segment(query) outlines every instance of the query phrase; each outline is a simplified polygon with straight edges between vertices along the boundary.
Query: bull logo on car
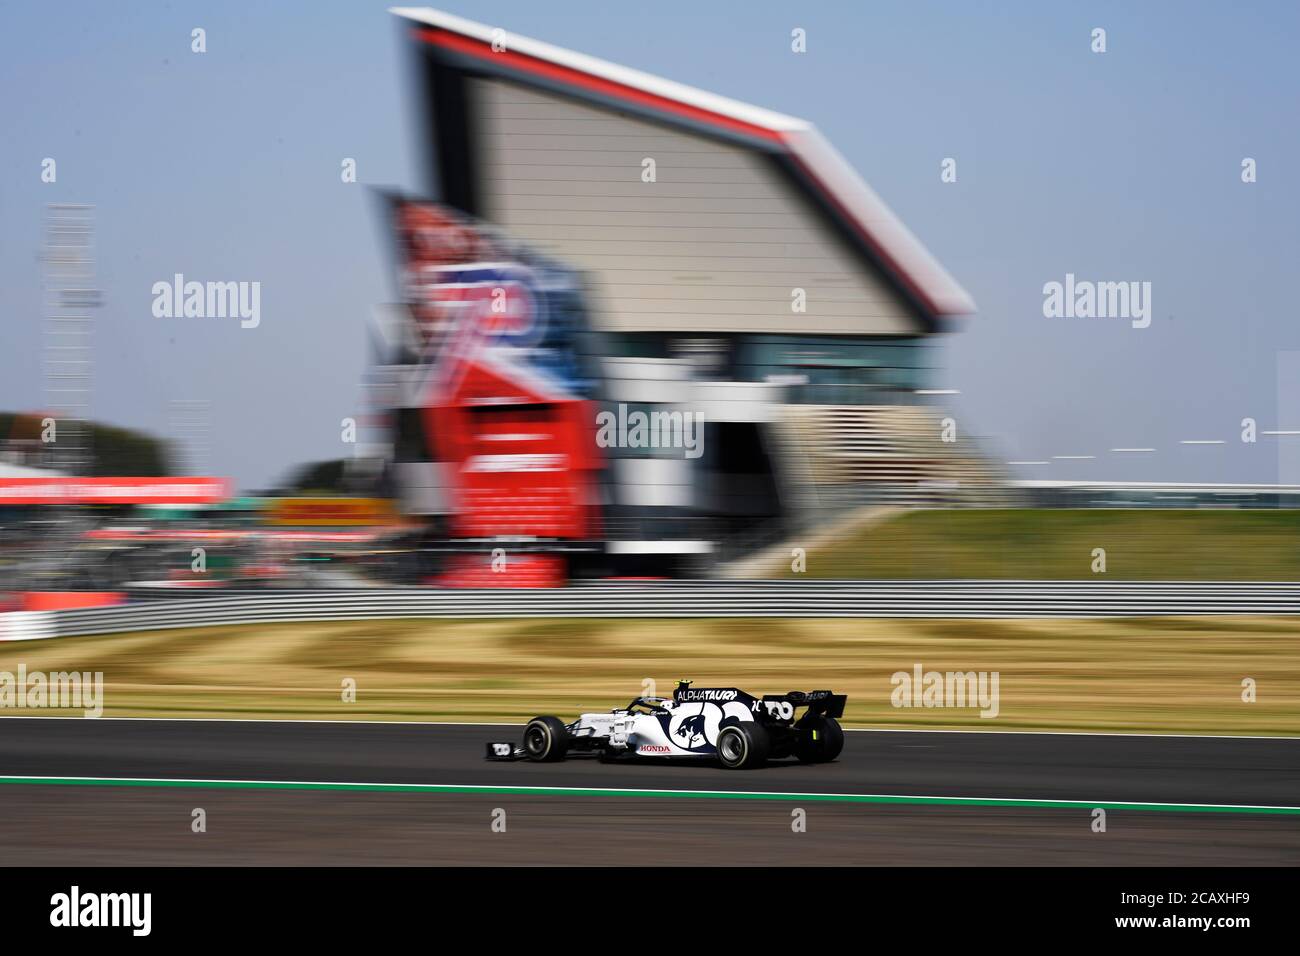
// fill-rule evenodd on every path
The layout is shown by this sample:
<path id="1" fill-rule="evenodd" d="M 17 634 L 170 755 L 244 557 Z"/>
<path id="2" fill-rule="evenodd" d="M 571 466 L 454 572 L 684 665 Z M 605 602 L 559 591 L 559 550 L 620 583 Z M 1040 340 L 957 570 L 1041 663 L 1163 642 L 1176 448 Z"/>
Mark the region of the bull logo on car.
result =
<path id="1" fill-rule="evenodd" d="M 665 732 L 672 743 L 683 750 L 710 753 L 716 744 L 721 725 L 725 722 L 747 721 L 752 719 L 746 705 L 734 700 L 721 704 L 706 702 L 682 704 L 673 709 L 671 718 L 666 715 L 661 717 Z"/>
<path id="2" fill-rule="evenodd" d="M 700 743 L 704 742 L 706 738 L 705 731 L 705 719 L 702 713 L 685 718 L 678 726 L 675 732 L 676 736 L 686 741 L 681 745 L 688 749 L 693 749 Z"/>
<path id="3" fill-rule="evenodd" d="M 722 708 L 712 703 L 683 704 L 673 710 L 671 717 L 665 715 L 661 718 L 666 735 L 673 745 L 682 750 L 693 751 L 709 751 L 715 743 L 723 715 Z"/>

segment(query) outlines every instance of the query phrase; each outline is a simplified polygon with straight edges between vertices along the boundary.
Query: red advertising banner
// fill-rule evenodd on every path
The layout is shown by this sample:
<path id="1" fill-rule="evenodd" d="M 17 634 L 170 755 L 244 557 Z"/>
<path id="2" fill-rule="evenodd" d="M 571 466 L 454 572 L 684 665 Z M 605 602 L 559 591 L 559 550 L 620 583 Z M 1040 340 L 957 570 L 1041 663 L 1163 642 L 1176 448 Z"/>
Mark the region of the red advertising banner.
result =
<path id="1" fill-rule="evenodd" d="M 34 478 L 0 478 L 0 505 L 81 504 L 210 504 L 225 500 L 230 496 L 231 482 L 228 478 L 202 477 L 38 477 Z"/>
<path id="2" fill-rule="evenodd" d="M 599 537 L 597 474 L 602 464 L 595 440 L 597 406 L 592 402 L 593 381 L 580 356 L 580 339 L 588 328 L 579 274 L 466 217 L 435 204 L 393 198 L 392 216 L 398 239 L 402 287 L 426 348 L 420 362 L 426 367 L 422 415 L 427 449 L 453 478 L 448 493 L 456 506 L 449 525 L 452 538 L 487 538 L 510 536 L 587 540 Z"/>

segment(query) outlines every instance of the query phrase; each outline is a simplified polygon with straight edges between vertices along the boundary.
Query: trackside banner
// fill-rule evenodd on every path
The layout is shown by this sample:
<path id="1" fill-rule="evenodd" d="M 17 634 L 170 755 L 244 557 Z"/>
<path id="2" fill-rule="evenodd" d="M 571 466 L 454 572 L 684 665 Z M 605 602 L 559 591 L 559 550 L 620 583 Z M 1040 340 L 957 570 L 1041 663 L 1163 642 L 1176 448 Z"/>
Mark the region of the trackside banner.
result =
<path id="1" fill-rule="evenodd" d="M 392 524 L 398 516 L 392 501 L 382 499 L 355 497 L 330 497 L 272 498 L 267 503 L 264 520 L 270 525 L 296 527 L 337 526 L 374 526 Z"/>
<path id="2" fill-rule="evenodd" d="M 0 478 L 0 505 L 79 504 L 208 504 L 223 501 L 231 495 L 231 479 L 208 477 L 59 477 L 43 478 Z"/>

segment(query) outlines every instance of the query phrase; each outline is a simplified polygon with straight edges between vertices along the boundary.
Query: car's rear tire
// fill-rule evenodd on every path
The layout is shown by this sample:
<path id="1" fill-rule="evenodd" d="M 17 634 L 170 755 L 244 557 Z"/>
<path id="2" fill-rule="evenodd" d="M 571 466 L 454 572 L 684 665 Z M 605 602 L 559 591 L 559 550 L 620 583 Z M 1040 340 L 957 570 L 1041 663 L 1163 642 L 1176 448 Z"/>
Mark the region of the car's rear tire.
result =
<path id="1" fill-rule="evenodd" d="M 800 722 L 797 729 L 801 730 L 796 739 L 795 754 L 798 760 L 805 763 L 828 762 L 836 759 L 843 749 L 844 733 L 838 722 L 833 718 L 818 715 L 807 718 Z"/>
<path id="2" fill-rule="evenodd" d="M 552 762 L 562 760 L 567 752 L 569 745 L 569 735 L 566 725 L 559 719 L 553 716 L 539 716 L 529 722 L 524 730 L 523 748 L 528 759 L 540 762 Z"/>
<path id="3" fill-rule="evenodd" d="M 720 730 L 716 746 L 718 757 L 723 766 L 729 769 L 747 769 L 759 766 L 766 762 L 770 747 L 770 738 L 765 728 L 755 722 L 749 721 L 726 726 Z"/>

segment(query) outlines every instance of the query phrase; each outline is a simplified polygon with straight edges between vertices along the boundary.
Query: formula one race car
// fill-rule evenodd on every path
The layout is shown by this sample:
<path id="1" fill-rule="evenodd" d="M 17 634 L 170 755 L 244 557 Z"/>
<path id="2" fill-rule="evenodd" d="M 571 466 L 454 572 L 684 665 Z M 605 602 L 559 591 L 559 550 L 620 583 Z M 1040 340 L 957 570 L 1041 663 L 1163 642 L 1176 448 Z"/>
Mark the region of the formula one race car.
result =
<path id="1" fill-rule="evenodd" d="M 843 713 L 847 697 L 824 690 L 755 697 L 734 688 L 692 689 L 689 681 L 680 681 L 671 699 L 641 696 L 623 708 L 604 713 L 586 713 L 568 725 L 555 716 L 537 716 L 525 726 L 522 746 L 506 743 L 488 743 L 486 756 L 490 760 L 558 761 L 571 754 L 595 755 L 605 760 L 639 757 L 710 759 L 732 770 L 760 766 L 768 759 L 792 756 L 806 763 L 833 761 L 842 750 L 844 738 L 838 719 Z M 806 708 L 796 721 L 794 712 Z"/>

